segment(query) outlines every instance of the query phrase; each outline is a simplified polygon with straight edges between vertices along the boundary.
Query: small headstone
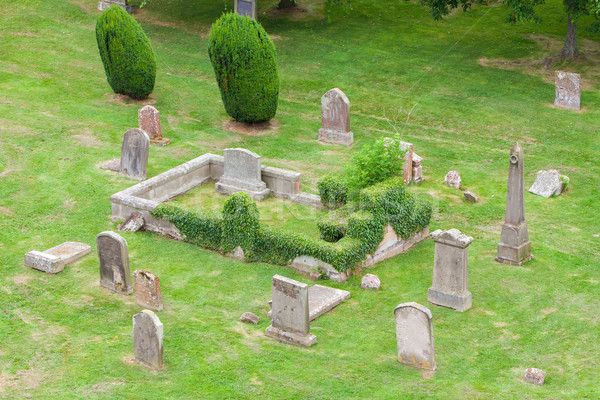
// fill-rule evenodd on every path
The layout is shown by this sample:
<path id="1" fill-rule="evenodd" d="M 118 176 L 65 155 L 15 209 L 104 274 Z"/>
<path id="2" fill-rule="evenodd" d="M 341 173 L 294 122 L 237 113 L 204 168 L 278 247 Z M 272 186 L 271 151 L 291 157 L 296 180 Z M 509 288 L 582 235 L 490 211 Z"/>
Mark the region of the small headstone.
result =
<path id="1" fill-rule="evenodd" d="M 159 369 L 163 367 L 164 360 L 163 357 L 163 325 L 155 314 L 149 310 L 143 310 L 133 316 L 133 330 L 134 358 L 136 361 L 151 367 Z"/>
<path id="2" fill-rule="evenodd" d="M 543 171 L 538 171 L 537 176 L 535 181 L 528 191 L 534 194 L 548 198 L 560 195 L 563 190 L 564 182 L 569 182 L 569 178 L 563 175 L 561 175 L 555 170 Z"/>
<path id="3" fill-rule="evenodd" d="M 103 169 L 107 169 L 112 171 L 119 172 L 120 170 L 121 160 L 119 159 L 113 159 L 108 161 L 101 164 L 101 168 Z"/>
<path id="4" fill-rule="evenodd" d="M 405 364 L 416 367 L 436 370 L 433 330 L 431 310 L 417 303 L 412 302 L 401 304 L 396 307 L 394 311 L 396 323 L 396 332 L 398 352 L 398 361 Z"/>
<path id="5" fill-rule="evenodd" d="M 449 171 L 445 177 L 445 178 L 444 182 L 450 186 L 451 186 L 457 189 L 460 189 L 461 181 L 461 176 L 459 172 L 457 171 Z"/>
<path id="6" fill-rule="evenodd" d="M 555 88 L 555 106 L 568 109 L 576 110 L 580 110 L 580 76 L 579 74 L 560 71 L 556 71 Z"/>
<path id="7" fill-rule="evenodd" d="M 353 134 L 350 130 L 350 103 L 346 95 L 339 88 L 334 88 L 325 93 L 322 97 L 321 102 L 322 113 L 321 118 L 322 126 L 319 130 L 319 135 L 318 140 L 325 143 L 331 143 L 349 146 L 353 144 Z"/>
<path id="8" fill-rule="evenodd" d="M 543 385 L 545 381 L 545 379 L 546 373 L 542 370 L 535 368 L 528 368 L 525 373 L 524 380 L 525 382 L 534 384 L 539 385 Z"/>
<path id="9" fill-rule="evenodd" d="M 260 156 L 246 149 L 238 148 L 224 149 L 224 172 L 220 179 L 215 185 L 217 192 L 228 195 L 233 193 L 242 191 L 248 193 L 253 200 L 262 200 L 270 195 L 270 190 L 261 179 L 261 165 Z"/>
<path id="10" fill-rule="evenodd" d="M 136 270 L 134 273 L 134 281 L 136 296 L 136 303 L 142 307 L 149 308 L 159 311 L 163 310 L 162 297 L 159 278 L 154 274 L 145 270 Z"/>
<path id="11" fill-rule="evenodd" d="M 423 176 L 422 165 L 423 158 L 419 156 L 415 153 L 413 151 L 413 157 L 412 161 L 413 173 L 412 171 L 413 182 L 418 183 L 422 181 L 423 180 Z"/>
<path id="12" fill-rule="evenodd" d="M 170 139 L 163 138 L 161 128 L 160 113 L 156 108 L 150 105 L 146 105 L 139 109 L 138 114 L 139 129 L 143 130 L 149 137 L 150 143 L 162 146 L 166 145 L 170 143 Z"/>
<path id="13" fill-rule="evenodd" d="M 247 16 L 251 18 L 256 19 L 256 10 L 257 0 L 234 0 L 234 12 L 238 14 L 243 16 Z"/>
<path id="14" fill-rule="evenodd" d="M 257 324 L 260 320 L 260 318 L 258 316 L 251 312 L 244 312 L 240 318 L 240 321 L 249 323 L 253 324 Z"/>
<path id="15" fill-rule="evenodd" d="M 122 8 L 130 14 L 134 12 L 134 6 L 130 4 L 128 4 L 128 0 L 105 0 L 98 2 L 97 6 L 99 11 L 103 11 L 111 6 L 116 5 Z"/>
<path id="16" fill-rule="evenodd" d="M 365 274 L 362 278 L 361 283 L 361 287 L 365 290 L 373 289 L 378 290 L 380 289 L 380 282 L 379 278 L 375 275 L 371 274 Z"/>
<path id="17" fill-rule="evenodd" d="M 145 180 L 146 178 L 148 158 L 150 140 L 147 134 L 139 128 L 132 128 L 127 131 L 124 136 L 122 146 L 120 166 L 120 174 L 123 176 L 139 180 Z"/>
<path id="18" fill-rule="evenodd" d="M 279 275 L 273 276 L 272 291 L 272 323 L 265 331 L 266 336 L 291 344 L 308 347 L 316 343 L 316 336 L 310 333 L 308 290 L 308 285 L 296 281 Z"/>
<path id="19" fill-rule="evenodd" d="M 36 251 L 31 251 L 25 254 L 24 261 L 25 266 L 51 274 L 55 274 L 64 270 L 65 266 L 73 263 L 91 252 L 90 246 L 86 244 L 78 242 L 66 242 L 42 252 Z"/>
<path id="20" fill-rule="evenodd" d="M 144 227 L 145 222 L 142 214 L 138 211 L 134 211 L 118 228 L 119 231 L 124 232 L 136 232 Z"/>
<path id="21" fill-rule="evenodd" d="M 433 272 L 433 284 L 428 291 L 428 301 L 434 304 L 447 307 L 452 308 L 458 311 L 465 311 L 472 307 L 472 295 L 468 290 L 468 256 L 467 247 L 472 243 L 473 238 L 465 235 L 456 229 L 451 229 L 446 231 L 438 230 L 430 234 L 435 243 L 434 267 Z"/>
<path id="22" fill-rule="evenodd" d="M 413 149 L 414 147 L 412 143 L 405 142 L 401 141 L 400 144 L 400 148 L 407 151 L 404 157 L 404 162 L 402 167 L 403 171 L 403 178 L 406 185 L 410 184 L 413 180 Z"/>
<path id="23" fill-rule="evenodd" d="M 126 240 L 115 232 L 105 231 L 97 235 L 97 246 L 100 268 L 101 286 L 119 293 L 127 294 L 131 294 L 133 290 L 131 283 L 128 250 Z"/>
<path id="24" fill-rule="evenodd" d="M 464 197 L 467 202 L 471 202 L 475 203 L 479 200 L 478 199 L 477 195 L 469 191 L 466 191 L 462 194 L 464 194 Z"/>

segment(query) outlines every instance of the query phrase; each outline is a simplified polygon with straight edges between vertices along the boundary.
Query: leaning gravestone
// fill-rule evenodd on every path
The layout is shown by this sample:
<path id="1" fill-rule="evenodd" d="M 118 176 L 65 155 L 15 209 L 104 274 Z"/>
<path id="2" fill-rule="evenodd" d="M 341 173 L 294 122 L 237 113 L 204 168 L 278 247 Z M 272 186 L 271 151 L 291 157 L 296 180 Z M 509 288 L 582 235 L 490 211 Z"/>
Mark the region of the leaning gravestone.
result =
<path id="1" fill-rule="evenodd" d="M 411 366 L 435 370 L 436 368 L 433 331 L 432 322 L 432 315 L 429 309 L 417 303 L 411 302 L 401 304 L 396 307 L 394 311 L 396 322 L 396 332 L 398 352 L 398 361 Z"/>
<path id="2" fill-rule="evenodd" d="M 86 244 L 78 242 L 66 242 L 42 252 L 33 250 L 25 254 L 24 261 L 25 266 L 51 274 L 55 274 L 64 270 L 65 266 L 73 263 L 91 252 L 91 247 Z"/>
<path id="3" fill-rule="evenodd" d="M 265 334 L 269 337 L 291 344 L 308 347 L 316 343 L 316 336 L 310 333 L 309 307 L 308 292 L 308 285 L 302 283 L 279 275 L 274 275 L 272 283 L 272 325 L 267 328 Z"/>
<path id="4" fill-rule="evenodd" d="M 144 310 L 133 316 L 133 330 L 134 356 L 135 360 L 148 366 L 160 369 L 163 365 L 163 325 L 155 314 L 149 310 Z"/>
<path id="5" fill-rule="evenodd" d="M 262 200 L 270 195 L 270 190 L 261 179 L 261 165 L 260 156 L 246 149 L 239 148 L 224 149 L 224 172 L 220 179 L 215 185 L 216 192 L 227 195 L 237 192 L 247 192 L 253 200 Z"/>
<path id="6" fill-rule="evenodd" d="M 575 110 L 580 110 L 580 75 L 578 74 L 560 71 L 556 71 L 555 88 L 555 106 L 558 107 Z"/>
<path id="7" fill-rule="evenodd" d="M 162 146 L 170 144 L 170 139 L 163 138 L 159 111 L 154 107 L 150 105 L 146 105 L 138 110 L 138 117 L 139 129 L 143 130 L 149 137 L 151 144 Z"/>
<path id="8" fill-rule="evenodd" d="M 534 194 L 548 198 L 560 195 L 563 190 L 564 182 L 568 182 L 569 178 L 563 175 L 560 175 L 558 171 L 554 170 L 549 170 L 545 171 L 538 171 L 537 176 L 535 181 L 528 191 Z"/>
<path id="9" fill-rule="evenodd" d="M 163 309 L 162 297 L 159 278 L 154 274 L 145 270 L 137 270 L 133 272 L 134 277 L 134 281 L 136 296 L 136 303 L 141 306 L 159 311 Z"/>
<path id="10" fill-rule="evenodd" d="M 138 180 L 145 180 L 146 178 L 148 158 L 150 140 L 147 134 L 142 130 L 138 128 L 132 128 L 127 131 L 124 136 L 122 145 L 120 169 L 120 174 L 123 176 Z"/>
<path id="11" fill-rule="evenodd" d="M 319 135 L 318 140 L 325 143 L 331 143 L 349 146 L 353 144 L 353 134 L 350 130 L 350 103 L 346 95 L 339 88 L 334 88 L 323 95 L 321 101 L 322 113 L 321 118 L 322 126 L 319 130 Z"/>
<path id="12" fill-rule="evenodd" d="M 133 290 L 131 283 L 127 243 L 125 239 L 114 232 L 106 231 L 97 235 L 97 246 L 100 268 L 100 274 L 101 278 L 100 282 L 101 286 L 119 293 L 127 294 L 131 294 Z"/>
<path id="13" fill-rule="evenodd" d="M 509 175 L 507 189 L 507 197 L 505 217 L 505 222 L 502 227 L 501 238 L 498 249 L 496 261 L 503 263 L 514 265 L 521 265 L 532 258 L 531 251 L 531 244 L 529 240 L 528 233 L 527 224 L 525 220 L 524 203 L 524 151 L 517 142 L 510 151 Z"/>
<path id="14" fill-rule="evenodd" d="M 428 291 L 428 301 L 434 304 L 447 307 L 452 308 L 458 311 L 465 311 L 472 307 L 472 295 L 468 290 L 468 258 L 467 247 L 472 243 L 473 238 L 465 235 L 456 229 L 451 229 L 446 231 L 437 230 L 430 235 L 435 243 L 435 248 L 433 278 L 433 284 Z"/>
<path id="15" fill-rule="evenodd" d="M 243 16 L 247 16 L 251 18 L 256 19 L 256 10 L 257 0 L 234 0 L 234 12 L 238 14 Z"/>

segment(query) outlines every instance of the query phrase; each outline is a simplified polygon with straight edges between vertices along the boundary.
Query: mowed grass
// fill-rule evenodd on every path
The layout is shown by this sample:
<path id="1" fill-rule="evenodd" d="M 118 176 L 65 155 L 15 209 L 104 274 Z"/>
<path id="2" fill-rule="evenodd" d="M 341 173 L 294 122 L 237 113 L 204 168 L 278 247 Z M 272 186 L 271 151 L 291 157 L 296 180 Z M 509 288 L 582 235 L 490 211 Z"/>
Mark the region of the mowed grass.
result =
<path id="1" fill-rule="evenodd" d="M 154 45 L 158 62 L 157 86 L 150 100 L 161 112 L 164 136 L 172 139 L 171 146 L 150 148 L 149 177 L 210 151 L 221 155 L 225 147 L 245 147 L 261 155 L 265 164 L 303 172 L 303 188 L 314 193 L 319 176 L 340 169 L 361 146 L 393 131 L 383 117 L 399 114 L 397 128 L 424 159 L 425 182 L 408 190 L 431 198 L 435 211 L 430 230 L 457 228 L 476 239 L 469 249 L 469 283 L 474 303 L 464 314 L 427 304 L 427 288 L 431 285 L 434 245 L 430 240 L 369 270 L 383 281 L 380 292 L 363 292 L 357 276 L 345 283 L 323 282 L 352 292 L 351 299 L 310 325 L 319 343 L 305 350 L 264 338 L 272 275 L 279 274 L 309 283 L 289 268 L 265 264 L 246 264 L 151 233 L 122 234 L 128 240 L 131 269 L 147 269 L 160 276 L 165 310 L 157 314 L 165 326 L 165 370 L 156 373 L 132 364 L 132 316 L 140 310 L 133 296 L 125 297 L 99 288 L 98 259 L 92 254 L 54 277 L 23 267 L 23 255 L 31 249 L 44 250 L 65 241 L 83 241 L 95 247 L 95 236 L 103 230 L 117 230 L 110 217 L 110 195 L 136 183 L 98 168 L 102 162 L 119 156 L 123 132 L 137 125 L 137 110 L 144 102 L 129 102 L 113 95 L 107 83 L 95 43 L 96 0 L 41 1 L 3 0 L 0 4 L 0 394 L 1 398 L 261 398 L 370 399 L 408 398 L 465 399 L 575 399 L 600 397 L 599 324 L 600 285 L 599 202 L 600 150 L 597 64 L 598 38 L 584 31 L 589 20 L 581 19 L 579 41 L 587 56 L 583 61 L 558 63 L 556 67 L 583 73 L 582 112 L 553 109 L 552 69 L 487 66 L 480 60 L 539 61 L 563 40 L 566 23 L 561 1 L 551 0 L 540 8 L 545 21 L 540 25 L 507 25 L 505 7 L 482 7 L 435 22 L 422 7 L 411 2 L 353 0 L 353 13 L 329 23 L 320 12 L 322 1 L 305 0 L 310 11 L 299 16 L 259 17 L 277 47 L 281 82 L 276 128 L 261 135 L 247 135 L 226 130 L 227 121 L 207 53 L 209 25 L 222 13 L 224 1 L 155 0 L 137 16 Z M 493 262 L 504 214 L 509 149 L 517 140 L 525 147 L 526 187 L 532 183 L 538 170 L 553 168 L 572 178 L 568 193 L 556 199 L 545 199 L 526 193 L 526 213 L 535 259 L 520 268 Z M 432 309 L 438 370 L 430 374 L 397 363 L 393 310 L 398 303 L 416 301 Z M 350 97 L 355 146 L 348 148 L 317 143 L 321 94 L 337 86 Z M 451 168 L 461 171 L 464 187 L 480 196 L 478 204 L 465 203 L 461 192 L 443 185 L 443 177 Z M 540 388 L 521 381 L 527 367 L 537 367 L 547 371 L 547 383 Z M 246 310 L 262 317 L 257 326 L 241 324 L 237 319 Z"/>

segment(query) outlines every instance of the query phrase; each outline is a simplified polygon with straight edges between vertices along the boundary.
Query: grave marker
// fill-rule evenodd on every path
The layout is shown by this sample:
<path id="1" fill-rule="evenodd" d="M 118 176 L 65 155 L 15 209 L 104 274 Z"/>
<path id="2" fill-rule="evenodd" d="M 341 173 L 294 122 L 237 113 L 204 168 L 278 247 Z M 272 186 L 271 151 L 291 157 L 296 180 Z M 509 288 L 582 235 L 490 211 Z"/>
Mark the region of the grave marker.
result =
<path id="1" fill-rule="evenodd" d="M 128 0 L 105 0 L 98 2 L 97 6 L 99 11 L 103 11 L 109 7 L 115 5 L 116 5 L 122 8 L 126 11 L 131 14 L 134 12 L 134 6 L 130 4 L 128 4 Z"/>
<path id="2" fill-rule="evenodd" d="M 136 296 L 136 303 L 142 307 L 149 308 L 159 311 L 163 310 L 162 297 L 159 278 L 154 274 L 145 270 L 136 270 L 134 273 L 134 281 Z"/>
<path id="3" fill-rule="evenodd" d="M 319 130 L 319 135 L 318 140 L 325 143 L 331 143 L 349 146 L 353 144 L 353 134 L 350 130 L 350 103 L 346 95 L 339 88 L 334 88 L 325 93 L 322 97 L 321 102 L 322 113 L 321 118 L 322 126 Z"/>
<path id="4" fill-rule="evenodd" d="M 436 369 L 433 332 L 431 311 L 427 308 L 417 303 L 412 302 L 400 304 L 396 307 L 394 311 L 396 323 L 396 332 L 398 352 L 398 361 L 411 366 L 435 370 Z"/>
<path id="5" fill-rule="evenodd" d="M 106 231 L 97 235 L 97 246 L 100 268 L 100 274 L 101 278 L 100 282 L 101 286 L 119 293 L 126 294 L 131 294 L 133 290 L 131 283 L 127 243 L 125 239 L 114 232 Z"/>
<path id="6" fill-rule="evenodd" d="M 256 19 L 256 12 L 257 0 L 234 0 L 234 12 L 243 16 L 247 16 L 251 18 Z"/>
<path id="7" fill-rule="evenodd" d="M 261 165 L 260 156 L 246 149 L 240 148 L 224 149 L 224 172 L 219 181 L 215 186 L 217 192 L 228 195 L 233 193 L 242 191 L 248 193 L 253 200 L 262 200 L 270 195 L 270 190 L 261 179 Z"/>
<path id="8" fill-rule="evenodd" d="M 138 117 L 139 129 L 143 130 L 148 135 L 151 144 L 154 144 L 162 146 L 166 145 L 170 143 L 170 139 L 163 138 L 159 111 L 154 107 L 150 105 L 146 105 L 138 110 Z"/>
<path id="9" fill-rule="evenodd" d="M 155 314 L 149 310 L 143 310 L 133 316 L 133 329 L 134 357 L 136 361 L 158 369 L 162 368 L 164 362 L 163 353 L 163 325 Z"/>
<path id="10" fill-rule="evenodd" d="M 580 110 L 580 76 L 579 74 L 560 71 L 556 71 L 555 88 L 555 106 L 558 107 L 575 110 Z"/>
<path id="11" fill-rule="evenodd" d="M 145 180 L 146 178 L 148 158 L 150 140 L 147 134 L 142 130 L 138 128 L 132 128 L 127 131 L 124 136 L 122 145 L 120 169 L 120 175 L 138 180 Z"/>

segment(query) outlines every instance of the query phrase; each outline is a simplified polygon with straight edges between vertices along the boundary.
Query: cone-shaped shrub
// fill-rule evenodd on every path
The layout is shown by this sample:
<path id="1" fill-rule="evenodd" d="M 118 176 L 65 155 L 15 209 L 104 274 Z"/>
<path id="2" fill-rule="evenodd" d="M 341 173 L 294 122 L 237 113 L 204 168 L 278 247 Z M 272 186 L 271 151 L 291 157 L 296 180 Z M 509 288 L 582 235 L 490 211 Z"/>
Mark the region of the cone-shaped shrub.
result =
<path id="1" fill-rule="evenodd" d="M 143 99 L 149 96 L 154 87 L 156 72 L 156 62 L 151 43 L 136 20 L 124 10 L 117 6 L 111 6 L 98 17 L 96 25 L 96 35 L 98 47 L 107 77 L 108 82 L 115 93 L 123 94 L 136 99 Z"/>
<path id="2" fill-rule="evenodd" d="M 279 90 L 279 80 L 277 68 L 275 46 L 261 25 L 253 19 L 233 13 L 228 13 L 219 18 L 212 26 L 208 50 L 226 111 L 234 120 L 241 122 L 255 122 L 266 121 L 272 118 L 276 113 Z"/>

